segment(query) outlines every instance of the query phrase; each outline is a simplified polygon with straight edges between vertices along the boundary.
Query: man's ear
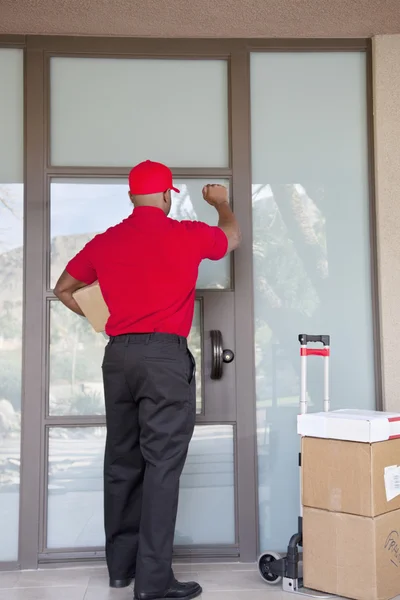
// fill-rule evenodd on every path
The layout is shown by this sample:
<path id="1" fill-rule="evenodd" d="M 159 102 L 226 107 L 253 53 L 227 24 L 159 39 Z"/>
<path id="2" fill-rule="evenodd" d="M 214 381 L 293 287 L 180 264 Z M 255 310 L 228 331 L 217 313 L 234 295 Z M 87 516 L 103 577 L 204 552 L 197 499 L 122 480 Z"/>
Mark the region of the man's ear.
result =
<path id="1" fill-rule="evenodd" d="M 128 191 L 128 196 L 130 200 L 132 203 L 133 205 L 133 197 L 130 191 Z"/>

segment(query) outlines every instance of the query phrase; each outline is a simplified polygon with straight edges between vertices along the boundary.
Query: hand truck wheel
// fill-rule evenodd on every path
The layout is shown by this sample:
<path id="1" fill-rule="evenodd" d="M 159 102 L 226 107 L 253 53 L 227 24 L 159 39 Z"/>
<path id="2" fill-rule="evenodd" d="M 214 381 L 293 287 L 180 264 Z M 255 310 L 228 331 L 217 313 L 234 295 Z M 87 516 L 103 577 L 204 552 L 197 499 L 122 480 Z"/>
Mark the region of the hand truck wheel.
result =
<path id="1" fill-rule="evenodd" d="M 260 556 L 258 560 L 258 564 L 259 572 L 262 578 L 267 584 L 271 585 L 275 585 L 279 584 L 282 580 L 282 576 L 274 574 L 270 572 L 269 567 L 270 563 L 280 560 L 285 557 L 277 552 L 269 551 L 264 553 Z"/>

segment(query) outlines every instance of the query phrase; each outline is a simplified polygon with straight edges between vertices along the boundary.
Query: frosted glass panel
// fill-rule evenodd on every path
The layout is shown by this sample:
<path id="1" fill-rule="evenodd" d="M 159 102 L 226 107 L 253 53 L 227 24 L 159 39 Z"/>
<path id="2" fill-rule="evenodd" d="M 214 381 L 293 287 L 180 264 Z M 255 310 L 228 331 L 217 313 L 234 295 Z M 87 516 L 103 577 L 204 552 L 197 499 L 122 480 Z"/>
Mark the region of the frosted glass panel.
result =
<path id="1" fill-rule="evenodd" d="M 50 341 L 49 364 L 49 410 L 51 415 L 100 415 L 105 414 L 102 372 L 101 367 L 104 355 L 104 349 L 108 339 L 104 336 L 94 331 L 87 320 L 70 311 L 58 301 L 50 303 Z"/>
<path id="2" fill-rule="evenodd" d="M 103 361 L 105 345 L 108 341 L 106 337 L 94 331 L 87 321 L 69 310 L 57 300 L 50 303 L 50 342 L 49 365 L 49 410 L 51 415 L 101 415 L 105 413 L 102 373 L 101 366 Z M 202 326 L 201 305 L 200 301 L 196 301 L 192 328 L 188 339 L 188 343 L 196 361 L 197 413 L 202 413 L 202 371 L 203 367 L 202 352 Z"/>
<path id="3" fill-rule="evenodd" d="M 76 166 L 129 166 L 146 159 L 165 162 L 172 167 L 227 167 L 229 162 L 228 141 L 228 89 L 227 62 L 222 60 L 111 59 L 58 57 L 51 59 L 51 161 L 53 165 Z"/>
<path id="4" fill-rule="evenodd" d="M 299 442 L 296 431 L 299 396 L 299 333 L 326 333 L 332 335 L 331 384 L 332 408 L 373 408 L 375 404 L 370 265 L 368 176 L 367 159 L 366 70 L 365 55 L 361 53 L 265 53 L 251 55 L 251 102 L 252 118 L 254 290 L 260 521 L 261 549 L 283 550 L 296 529 L 299 506 L 299 490 L 297 457 Z M 322 362 L 317 356 L 309 359 L 308 389 L 311 411 L 322 410 Z"/>
<path id="5" fill-rule="evenodd" d="M 49 432 L 48 534 L 47 544 L 49 548 L 76 548 L 104 546 L 103 515 L 103 459 L 105 440 L 105 428 L 93 427 L 72 427 L 68 428 L 52 427 Z M 233 427 L 226 425 L 196 427 L 189 451 L 187 462 L 181 480 L 181 489 L 175 541 L 177 545 L 194 544 L 229 544 L 235 542 L 234 467 Z"/>
<path id="6" fill-rule="evenodd" d="M 23 173 L 23 51 L 14 49 L 0 49 L 0 261 L 0 533 L 0 561 L 15 561 L 18 557 L 20 462 L 21 388 L 22 353 L 23 277 L 23 238 L 24 198 Z"/>
<path id="7" fill-rule="evenodd" d="M 91 180 L 73 179 L 54 179 L 51 184 L 51 287 L 53 287 L 68 261 L 96 234 L 116 224 L 129 215 L 132 210 L 132 205 L 128 197 L 128 188 L 126 180 L 112 179 Z M 174 185 L 180 189 L 181 194 L 173 194 L 171 217 L 178 220 L 200 220 L 213 225 L 217 225 L 218 217 L 216 210 L 205 202 L 201 194 L 202 187 L 210 181 L 194 179 L 180 180 L 174 180 Z M 221 289 L 230 287 L 230 259 L 228 255 L 221 261 L 203 261 L 200 266 L 197 288 L 202 289 L 212 288 Z M 228 180 L 213 180 L 210 182 L 228 185 Z"/>

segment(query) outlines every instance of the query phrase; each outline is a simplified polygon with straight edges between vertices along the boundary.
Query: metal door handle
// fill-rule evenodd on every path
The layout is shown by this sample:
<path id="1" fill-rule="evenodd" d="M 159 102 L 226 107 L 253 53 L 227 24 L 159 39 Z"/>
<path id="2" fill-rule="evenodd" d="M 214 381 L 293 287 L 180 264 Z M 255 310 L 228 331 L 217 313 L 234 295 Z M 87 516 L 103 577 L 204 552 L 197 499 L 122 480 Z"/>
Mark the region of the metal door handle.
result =
<path id="1" fill-rule="evenodd" d="M 213 330 L 210 332 L 211 342 L 212 357 L 211 368 L 211 379 L 218 380 L 222 378 L 223 370 L 223 364 L 225 363 L 230 364 L 234 359 L 234 354 L 232 350 L 227 349 L 223 350 L 223 343 L 221 331 L 217 330 Z"/>

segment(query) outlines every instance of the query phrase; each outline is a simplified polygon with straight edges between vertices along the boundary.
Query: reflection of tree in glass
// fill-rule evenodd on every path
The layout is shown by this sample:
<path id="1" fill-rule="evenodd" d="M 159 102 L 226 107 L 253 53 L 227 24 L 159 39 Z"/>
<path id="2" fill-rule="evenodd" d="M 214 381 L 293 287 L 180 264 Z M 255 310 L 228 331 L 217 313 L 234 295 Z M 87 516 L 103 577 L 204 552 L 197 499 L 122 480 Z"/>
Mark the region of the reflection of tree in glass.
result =
<path id="1" fill-rule="evenodd" d="M 50 407 L 52 414 L 104 414 L 101 366 L 106 341 L 103 336 L 94 332 L 87 320 L 78 316 L 71 312 L 58 302 L 52 302 L 51 307 L 51 329 L 50 342 L 51 346 L 50 361 Z"/>
<path id="2" fill-rule="evenodd" d="M 13 240 L 19 240 L 22 236 L 22 218 L 19 212 L 22 205 L 22 185 L 16 191 L 13 186 L 1 185 L 0 190 L 0 222 L 8 223 L 7 229 L 0 230 L 0 375 L 0 400 L 6 400 L 19 412 L 21 401 L 21 355 L 22 333 L 22 307 L 23 251 L 21 247 L 8 249 L 8 244 Z"/>
<path id="3" fill-rule="evenodd" d="M 253 238 L 255 283 L 256 289 L 256 338 L 258 369 L 258 374 L 265 378 L 265 396 L 271 397 L 273 384 L 271 377 L 272 343 L 278 341 L 289 362 L 277 360 L 274 376 L 280 380 L 280 395 L 298 395 L 297 382 L 294 374 L 298 367 L 298 356 L 290 350 L 296 347 L 294 336 L 312 320 L 313 330 L 318 322 L 319 310 L 325 298 L 328 269 L 325 224 L 325 219 L 315 202 L 300 185 L 254 185 L 253 190 Z M 321 201 L 321 190 L 315 190 L 315 196 Z M 283 369 L 279 367 L 279 362 L 286 365 Z M 279 358 L 279 352 L 274 358 Z"/>
<path id="4" fill-rule="evenodd" d="M 23 185 L 4 185 L 0 185 L 0 490 L 15 490 L 19 482 L 20 416 L 21 399 L 22 341 L 22 295 L 23 273 L 23 250 L 20 246 L 23 234 L 23 222 L 21 213 L 23 204 Z"/>
<path id="5" fill-rule="evenodd" d="M 171 210 L 170 217 L 179 221 L 185 220 L 189 220 L 193 221 L 198 220 L 198 217 L 194 207 L 189 188 L 185 185 L 180 185 L 180 193 L 172 204 Z"/>
<path id="6" fill-rule="evenodd" d="M 96 415 L 104 413 L 104 398 L 102 392 L 94 390 L 93 392 L 90 388 L 87 392 L 83 383 L 81 391 L 75 394 L 71 402 L 71 414 L 76 415 Z"/>
<path id="7" fill-rule="evenodd" d="M 14 339 L 16 331 L 18 331 L 20 324 L 20 320 L 15 313 L 15 302 L 8 300 L 3 300 L 2 311 L 0 314 L 0 336 L 5 340 L 10 340 Z"/>
<path id="8" fill-rule="evenodd" d="M 10 203 L 6 198 L 5 195 L 5 191 L 0 188 L 0 217 L 2 212 L 7 211 L 11 213 L 12 214 L 14 214 L 13 211 L 12 207 Z M 0 249 L 1 247 L 1 238 L 2 228 L 0 228 Z"/>
<path id="9" fill-rule="evenodd" d="M 322 189 L 295 185 L 255 185 L 253 189 L 253 227 L 254 259 L 256 372 L 259 484 L 259 497 L 262 528 L 261 536 L 271 547 L 284 545 L 296 526 L 295 521 L 297 506 L 297 486 L 287 494 L 287 481 L 296 479 L 296 456 L 298 438 L 296 434 L 296 416 L 298 412 L 299 392 L 299 351 L 297 336 L 303 330 L 310 333 L 325 333 L 318 330 L 328 307 L 326 301 L 328 278 L 328 269 L 324 196 Z M 311 399 L 320 398 L 321 384 L 313 369 L 322 365 L 309 361 L 308 393 Z M 282 505 L 289 516 L 284 525 L 276 516 L 282 512 Z"/>
<path id="10" fill-rule="evenodd" d="M 54 287 L 58 278 L 71 258 L 77 254 L 85 245 L 88 242 L 94 237 L 95 233 L 92 234 L 89 233 L 85 234 L 73 234 L 53 237 L 51 241 L 51 287 Z"/>

